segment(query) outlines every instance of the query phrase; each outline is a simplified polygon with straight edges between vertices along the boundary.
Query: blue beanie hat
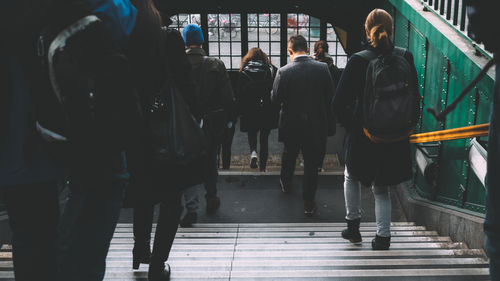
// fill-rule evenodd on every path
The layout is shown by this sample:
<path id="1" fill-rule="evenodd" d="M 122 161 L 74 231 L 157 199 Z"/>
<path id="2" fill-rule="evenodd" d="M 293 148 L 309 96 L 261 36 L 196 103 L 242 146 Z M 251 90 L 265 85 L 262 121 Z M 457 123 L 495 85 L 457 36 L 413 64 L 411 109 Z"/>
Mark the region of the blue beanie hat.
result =
<path id="1" fill-rule="evenodd" d="M 204 40 L 203 34 L 201 29 L 198 25 L 194 24 L 189 24 L 183 29 L 182 36 L 183 38 L 186 46 L 199 45 L 203 44 Z"/>

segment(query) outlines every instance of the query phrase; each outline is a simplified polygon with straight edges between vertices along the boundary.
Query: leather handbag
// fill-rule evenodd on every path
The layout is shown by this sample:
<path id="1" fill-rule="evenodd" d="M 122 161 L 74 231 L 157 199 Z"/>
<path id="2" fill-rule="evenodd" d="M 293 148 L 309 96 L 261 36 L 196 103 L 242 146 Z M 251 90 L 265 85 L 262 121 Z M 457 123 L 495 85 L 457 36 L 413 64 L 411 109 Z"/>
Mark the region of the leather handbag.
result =
<path id="1" fill-rule="evenodd" d="M 180 92 L 176 86 L 172 76 L 168 75 L 166 82 L 159 93 L 154 96 L 149 112 L 151 138 L 153 151 L 153 158 L 158 161 L 170 163 L 176 165 L 187 166 L 203 157 L 207 148 L 207 141 L 204 133 L 190 111 Z"/>

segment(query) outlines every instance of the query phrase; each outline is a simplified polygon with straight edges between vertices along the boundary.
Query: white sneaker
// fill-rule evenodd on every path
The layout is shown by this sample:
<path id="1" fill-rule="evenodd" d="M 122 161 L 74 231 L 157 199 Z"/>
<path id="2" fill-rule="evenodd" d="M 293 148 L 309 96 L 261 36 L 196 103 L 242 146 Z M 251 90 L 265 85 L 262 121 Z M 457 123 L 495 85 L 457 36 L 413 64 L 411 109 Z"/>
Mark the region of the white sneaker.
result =
<path id="1" fill-rule="evenodd" d="M 252 169 L 256 169 L 257 167 L 257 162 L 258 158 L 257 157 L 257 153 L 256 151 L 252 151 L 251 156 L 251 161 L 250 166 Z"/>

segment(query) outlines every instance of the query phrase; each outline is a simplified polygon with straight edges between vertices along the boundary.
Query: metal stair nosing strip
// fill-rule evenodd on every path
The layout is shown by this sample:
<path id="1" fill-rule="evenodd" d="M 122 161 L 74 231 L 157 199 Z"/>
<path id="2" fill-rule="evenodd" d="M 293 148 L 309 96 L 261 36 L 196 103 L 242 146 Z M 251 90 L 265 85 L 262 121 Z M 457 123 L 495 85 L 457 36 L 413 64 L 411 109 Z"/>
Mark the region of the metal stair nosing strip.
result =
<path id="1" fill-rule="evenodd" d="M 193 228 L 179 228 L 168 262 L 172 268 L 172 280 L 186 281 L 191 280 L 321 280 L 342 279 L 380 280 L 376 278 L 402 277 L 406 280 L 420 280 L 432 277 L 432 280 L 452 280 L 456 278 L 463 280 L 488 280 L 488 262 L 482 250 L 470 249 L 463 243 L 453 243 L 449 237 L 441 237 L 434 231 L 429 231 L 413 223 L 397 222 L 392 224 L 392 232 L 391 249 L 387 251 L 373 251 L 369 241 L 375 234 L 375 223 L 362 223 L 362 234 L 365 241 L 360 245 L 353 245 L 340 238 L 340 231 L 344 227 L 344 223 L 311 223 L 305 224 L 295 223 L 263 224 L 195 224 Z M 107 260 L 106 280 L 147 280 L 147 265 L 142 265 L 139 271 L 132 271 L 131 266 L 133 240 L 131 224 L 119 224 L 113 238 Z M 0 280 L 13 278 L 11 249 L 7 247 L 0 251 Z"/>

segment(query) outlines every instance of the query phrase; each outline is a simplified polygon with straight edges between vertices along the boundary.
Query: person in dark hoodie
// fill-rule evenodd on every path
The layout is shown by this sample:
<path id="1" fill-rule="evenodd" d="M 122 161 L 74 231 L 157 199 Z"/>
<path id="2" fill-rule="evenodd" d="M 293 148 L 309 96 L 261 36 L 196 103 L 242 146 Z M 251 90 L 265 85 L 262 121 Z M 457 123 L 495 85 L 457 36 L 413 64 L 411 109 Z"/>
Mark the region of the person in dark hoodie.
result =
<path id="1" fill-rule="evenodd" d="M 271 63 L 267 55 L 259 48 L 251 48 L 242 60 L 240 71 L 238 87 L 238 110 L 241 115 L 240 131 L 248 133 L 248 140 L 250 147 L 250 168 L 257 168 L 257 135 L 260 131 L 260 148 L 259 167 L 260 171 L 265 172 L 268 158 L 268 139 L 271 129 L 278 128 L 279 109 L 275 104 L 271 103 L 270 96 L 272 89 L 274 79 L 278 69 Z"/>
<path id="2" fill-rule="evenodd" d="M 18 41 L 7 40 L 0 47 L 0 87 L 4 90 L 0 91 L 2 111 L 0 133 L 0 195 L 6 207 L 12 236 L 14 271 L 16 280 L 39 280 L 40 276 L 52 280 L 56 279 L 57 228 L 59 217 L 58 188 L 57 181 L 61 173 L 56 164 L 51 158 L 40 135 L 36 130 L 36 118 L 34 108 L 33 93 L 29 87 L 25 67 L 21 64 L 19 56 L 25 55 L 17 46 Z"/>
<path id="3" fill-rule="evenodd" d="M 51 18 L 61 30 L 89 15 L 97 15 L 99 20 L 93 22 L 68 40 L 65 46 L 66 54 L 75 61 L 79 71 L 91 78 L 94 83 L 96 96 L 95 117 L 87 122 L 75 114 L 87 111 L 81 103 L 75 101 L 84 97 L 76 97 L 72 81 L 78 81 L 79 77 L 63 76 L 58 79 L 61 91 L 73 92 L 75 102 L 67 101 L 68 110 L 77 121 L 83 120 L 84 127 L 78 128 L 70 127 L 65 164 L 70 180 L 70 193 L 62 215 L 59 230 L 58 271 L 57 280 L 103 280 L 105 273 L 107 254 L 122 205 L 124 193 L 129 177 L 126 155 L 137 128 L 139 116 L 135 91 L 130 81 L 131 73 L 128 60 L 122 50 L 135 23 L 136 10 L 128 0 L 98 1 L 85 0 L 83 1 L 59 1 L 51 12 Z"/>
<path id="4" fill-rule="evenodd" d="M 193 114 L 199 118 L 198 107 L 198 101 L 194 91 L 194 86 L 190 79 L 190 72 L 191 66 L 187 59 L 183 40 L 180 33 L 175 29 L 162 27 L 162 19 L 152 0 L 131 0 L 138 11 L 137 22 L 129 42 L 127 53 L 133 67 L 133 79 L 141 99 L 144 116 L 144 129 L 142 133 L 142 144 L 137 157 L 141 158 L 138 165 L 131 167 L 132 177 L 131 185 L 127 191 L 126 203 L 134 207 L 133 216 L 134 246 L 132 251 L 133 257 L 132 269 L 139 269 L 141 263 L 149 264 L 148 277 L 149 281 L 159 281 L 170 280 L 170 266 L 166 263 L 178 228 L 181 213 L 180 194 L 183 187 L 190 185 L 195 173 L 196 168 L 186 170 L 169 161 L 158 160 L 154 137 L 154 124 L 165 121 L 155 111 L 151 112 L 152 105 L 167 83 L 174 83 Z M 160 205 L 153 246 L 151 252 L 151 237 L 155 204 Z M 170 76 L 173 80 L 167 80 Z"/>
<path id="5" fill-rule="evenodd" d="M 1 102 L 2 106 L 0 144 L 0 191 L 8 212 L 9 220 L 13 235 L 13 251 L 15 280 L 102 280 L 104 273 L 104 262 L 116 221 L 122 189 L 110 189 L 103 192 L 87 192 L 83 189 L 72 189 L 71 197 L 66 207 L 60 226 L 61 237 L 58 233 L 59 209 L 57 180 L 62 174 L 57 164 L 66 165 L 66 162 L 56 163 L 53 154 L 49 153 L 49 146 L 53 146 L 54 136 L 40 126 L 40 122 L 50 115 L 52 119 L 57 114 L 45 103 L 40 103 L 44 91 L 39 82 L 43 79 L 40 72 L 36 41 L 41 30 L 50 26 L 54 32 L 72 23 L 80 17 L 91 14 L 93 8 L 97 9 L 107 6 L 109 29 L 119 17 L 118 9 L 128 10 L 130 21 L 122 20 L 114 26 L 133 24 L 134 8 L 126 1 L 102 1 L 97 5 L 88 5 L 80 1 L 16 1 L 2 1 L 2 21 L 9 23 L 1 25 L 12 27 L 2 33 L 7 39 L 1 50 L 2 88 Z M 105 40 L 118 40 L 127 32 L 114 32 L 116 39 L 104 28 L 98 29 L 106 33 Z M 89 44 L 107 44 L 99 41 L 103 38 L 94 38 Z M 91 58 L 88 62 L 98 69 L 102 66 Z M 58 275 L 57 259 L 60 261 Z M 103 71 L 111 69 L 105 65 Z"/>
<path id="6" fill-rule="evenodd" d="M 191 78 L 195 85 L 196 93 L 202 106 L 201 110 L 202 126 L 205 132 L 209 142 L 204 169 L 205 174 L 204 181 L 206 193 L 205 197 L 207 202 L 206 209 L 207 213 L 212 214 L 216 212 L 220 206 L 220 199 L 217 195 L 217 179 L 218 175 L 217 158 L 217 147 L 223 140 L 228 128 L 232 126 L 232 121 L 235 115 L 235 101 L 232 88 L 226 68 L 223 62 L 219 59 L 207 56 L 202 47 L 204 40 L 203 34 L 201 28 L 194 24 L 189 24 L 183 29 L 182 36 L 185 42 L 187 58 L 191 65 Z M 193 196 L 186 196 L 186 202 L 193 201 Z M 187 189 L 188 194 L 192 189 Z M 193 195 L 193 191 L 189 194 Z"/>
<path id="7" fill-rule="evenodd" d="M 500 201 L 500 177 L 498 173 L 500 162 L 500 127 L 498 123 L 500 116 L 500 32 L 498 28 L 494 28 L 499 26 L 498 9 L 494 9 L 496 1 L 490 0 L 465 0 L 469 22 L 468 31 L 469 36 L 475 41 L 484 43 L 486 49 L 493 53 L 496 60 L 496 69 L 495 84 L 493 92 L 493 103 L 490 119 L 490 124 L 488 144 L 488 150 L 486 188 L 486 215 L 484 223 L 484 231 L 486 235 L 486 250 L 489 257 L 491 280 L 500 280 L 500 210 L 498 204 Z"/>

